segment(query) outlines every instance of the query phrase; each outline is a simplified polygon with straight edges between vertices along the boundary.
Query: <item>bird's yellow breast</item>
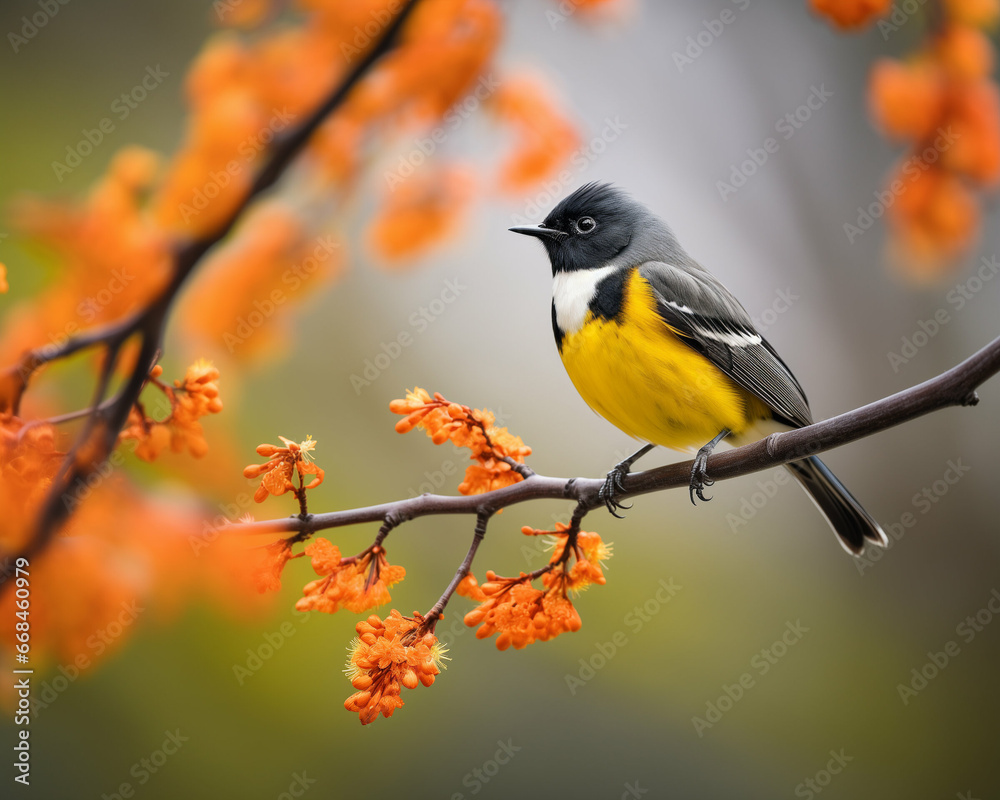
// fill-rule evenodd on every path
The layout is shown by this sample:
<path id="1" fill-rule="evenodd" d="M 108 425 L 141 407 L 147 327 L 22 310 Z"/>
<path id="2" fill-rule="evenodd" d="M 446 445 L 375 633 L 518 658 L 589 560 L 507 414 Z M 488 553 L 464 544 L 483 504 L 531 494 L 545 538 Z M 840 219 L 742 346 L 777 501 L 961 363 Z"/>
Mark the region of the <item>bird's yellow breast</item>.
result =
<path id="1" fill-rule="evenodd" d="M 678 450 L 700 447 L 726 427 L 737 435 L 768 413 L 766 407 L 690 346 L 684 343 L 659 316 L 653 291 L 635 268 L 625 280 L 622 310 L 614 319 L 605 319 L 588 312 L 580 329 L 564 334 L 560 353 L 566 370 L 579 393 L 593 409 L 630 436 Z"/>

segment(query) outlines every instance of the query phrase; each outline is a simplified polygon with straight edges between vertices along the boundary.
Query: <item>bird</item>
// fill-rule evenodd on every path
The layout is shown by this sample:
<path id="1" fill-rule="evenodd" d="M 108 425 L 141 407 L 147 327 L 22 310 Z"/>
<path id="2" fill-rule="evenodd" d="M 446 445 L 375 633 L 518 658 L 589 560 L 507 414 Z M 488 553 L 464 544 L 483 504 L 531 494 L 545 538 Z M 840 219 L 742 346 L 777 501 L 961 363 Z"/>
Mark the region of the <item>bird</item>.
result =
<path id="1" fill-rule="evenodd" d="M 691 502 L 708 500 L 703 489 L 713 483 L 706 472 L 708 456 L 723 439 L 737 446 L 756 441 L 771 433 L 805 427 L 813 420 L 802 386 L 772 345 L 759 333 L 746 309 L 718 279 L 687 253 L 665 221 L 615 184 L 591 181 L 558 202 L 540 225 L 515 226 L 508 230 L 541 240 L 552 266 L 552 328 L 561 359 L 575 388 L 594 411 L 645 445 L 609 471 L 599 496 L 612 514 L 627 506 L 616 499 L 633 464 L 657 445 L 692 453 L 697 448 L 689 487 Z M 867 543 L 888 547 L 885 531 L 818 457 L 810 456 L 785 465 L 821 511 L 848 553 L 860 556 Z"/>

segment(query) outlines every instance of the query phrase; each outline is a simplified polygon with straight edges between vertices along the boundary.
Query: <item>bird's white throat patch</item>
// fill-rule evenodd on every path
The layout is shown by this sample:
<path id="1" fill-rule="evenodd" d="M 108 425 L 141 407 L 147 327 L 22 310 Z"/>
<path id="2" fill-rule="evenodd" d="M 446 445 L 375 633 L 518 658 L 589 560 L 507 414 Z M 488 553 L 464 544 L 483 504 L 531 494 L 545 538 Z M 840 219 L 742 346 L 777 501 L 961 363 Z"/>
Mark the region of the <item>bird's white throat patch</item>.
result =
<path id="1" fill-rule="evenodd" d="M 618 266 L 610 265 L 604 267 L 566 272 L 558 272 L 553 278 L 553 300 L 557 325 L 562 332 L 568 335 L 576 332 L 583 326 L 591 301 L 595 298 L 598 283 L 616 270 Z"/>

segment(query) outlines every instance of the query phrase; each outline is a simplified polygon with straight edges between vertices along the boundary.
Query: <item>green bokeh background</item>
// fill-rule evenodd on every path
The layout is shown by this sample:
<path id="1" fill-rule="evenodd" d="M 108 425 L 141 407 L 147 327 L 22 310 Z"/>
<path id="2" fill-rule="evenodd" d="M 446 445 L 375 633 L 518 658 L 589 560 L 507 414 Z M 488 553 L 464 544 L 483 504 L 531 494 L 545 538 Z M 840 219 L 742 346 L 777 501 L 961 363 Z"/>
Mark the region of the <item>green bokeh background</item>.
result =
<path id="1" fill-rule="evenodd" d="M 288 796 L 298 774 L 311 780 L 305 797 L 623 797 L 635 786 L 658 798 L 810 797 L 805 780 L 820 780 L 834 750 L 851 758 L 822 791 L 823 798 L 998 796 L 1000 619 L 967 640 L 955 629 L 999 588 L 996 479 L 1000 382 L 991 382 L 976 409 L 951 409 L 832 452 L 825 458 L 886 526 L 910 511 L 917 521 L 880 561 L 864 571 L 844 555 L 805 496 L 786 484 L 743 525 L 730 524 L 779 472 L 719 483 L 712 502 L 693 509 L 682 491 L 641 498 L 623 522 L 595 512 L 587 523 L 616 545 L 606 584 L 579 597 L 582 631 L 522 651 L 500 653 L 457 624 L 468 603 L 460 598 L 440 631 L 454 660 L 433 688 L 410 692 L 397 716 L 363 729 L 341 706 L 350 688 L 340 672 L 355 620 L 348 615 L 302 617 L 291 610 L 309 565 L 294 562 L 272 614 L 240 621 L 198 604 L 166 626 L 143 614 L 125 648 L 74 682 L 32 723 L 33 785 L 24 791 L 5 767 L 3 797 L 102 798 L 129 781 L 139 798 Z M 987 282 L 960 311 L 947 293 L 1000 247 L 992 208 L 986 209 L 983 239 L 956 276 L 921 290 L 900 282 L 883 264 L 884 231 L 879 224 L 851 244 L 842 227 L 870 202 L 896 153 L 870 128 L 865 109 L 866 68 L 878 54 L 907 52 L 923 33 L 919 16 L 889 34 L 837 35 L 796 2 L 637 3 L 630 18 L 596 30 L 550 16 L 555 3 L 505 2 L 509 25 L 499 64 L 507 70 L 528 65 L 551 76 L 589 141 L 617 118 L 621 133 L 548 197 L 493 199 L 479 207 L 461 236 L 402 275 L 371 264 L 359 234 L 389 171 L 414 142 L 399 140 L 371 169 L 344 222 L 351 248 L 351 271 L 292 321 L 294 345 L 280 360 L 252 369 L 227 402 L 226 421 L 246 444 L 312 433 L 328 480 L 313 496 L 314 509 L 346 508 L 410 495 L 438 471 L 462 468 L 464 456 L 420 437 L 394 435 L 387 402 L 415 383 L 475 406 L 490 406 L 535 449 L 530 463 L 544 475 L 600 475 L 633 443 L 587 409 L 565 376 L 550 338 L 548 268 L 540 248 L 504 230 L 588 179 L 614 179 L 669 219 L 686 247 L 733 288 L 753 315 L 763 316 L 785 290 L 796 298 L 766 331 L 807 389 L 817 419 L 847 410 L 936 375 L 996 336 L 1000 281 Z M 101 173 L 115 149 L 133 141 L 170 153 L 183 131 L 182 74 L 213 25 L 209 3 L 74 0 L 16 54 L 5 39 L 38 4 L 12 1 L 0 7 L 0 107 L 4 108 L 0 193 L 80 193 Z M 392 603 L 405 612 L 429 607 L 461 559 L 472 531 L 469 519 L 426 519 L 404 525 L 390 540 L 392 558 L 409 570 Z M 493 521 L 475 569 L 515 573 L 543 563 L 519 526 L 547 527 L 569 509 L 562 503 L 538 503 L 510 510 Z M 171 75 L 66 181 L 58 182 L 50 165 L 155 63 Z M 722 199 L 716 183 L 775 131 L 775 123 L 821 85 L 833 95 L 736 194 Z M 373 384 L 356 393 L 349 380 L 443 290 L 447 279 L 467 288 Z M 49 279 L 43 260 L 11 236 L 0 241 L 12 288 L 0 312 Z M 505 142 L 480 118 L 450 137 L 442 151 L 494 164 Z M 953 639 L 961 652 L 905 706 L 896 687 Z M 942 307 L 950 320 L 909 362 L 893 370 L 888 356 Z M 711 728 L 698 731 L 693 721 L 748 672 L 754 682 Z M 727 8 L 735 17 L 689 65 L 673 58 Z M 140 766 L 175 729 L 189 740 L 142 784 Z M 764 675 L 756 665 L 790 623 L 809 629 Z M 233 671 L 271 639 L 282 644 L 241 684 Z M 360 550 L 375 531 L 364 527 L 335 535 L 345 552 Z M 958 460 L 970 470 L 938 496 L 932 488 Z M 520 749 L 495 771 L 498 741 Z M 927 487 L 936 499 L 925 511 L 915 498 Z M 5 719 L 0 738 L 8 755 L 13 728 Z M 625 642 L 605 664 L 599 657 L 612 641 Z M 173 348 L 183 350 L 182 332 L 171 331 Z M 661 586 L 681 587 L 667 603 Z M 588 677 L 571 692 L 567 676 Z M 644 464 L 675 458 L 660 452 Z"/>

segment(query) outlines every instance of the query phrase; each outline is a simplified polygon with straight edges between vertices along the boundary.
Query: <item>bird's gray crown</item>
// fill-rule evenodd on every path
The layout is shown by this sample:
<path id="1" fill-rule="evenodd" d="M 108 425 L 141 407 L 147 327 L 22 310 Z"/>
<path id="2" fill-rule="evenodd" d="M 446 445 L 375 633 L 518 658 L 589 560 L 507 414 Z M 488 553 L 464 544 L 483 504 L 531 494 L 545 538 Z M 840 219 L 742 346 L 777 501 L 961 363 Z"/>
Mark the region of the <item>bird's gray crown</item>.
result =
<path id="1" fill-rule="evenodd" d="M 667 225 L 642 204 L 614 185 L 602 182 L 592 182 L 580 187 L 557 204 L 541 226 L 553 232 L 550 236 L 541 237 L 552 262 L 553 272 L 600 268 L 610 264 L 631 266 L 650 261 L 664 261 L 679 265 L 696 264 L 684 251 Z M 587 217 L 595 222 L 592 230 L 587 230 L 590 226 Z"/>

